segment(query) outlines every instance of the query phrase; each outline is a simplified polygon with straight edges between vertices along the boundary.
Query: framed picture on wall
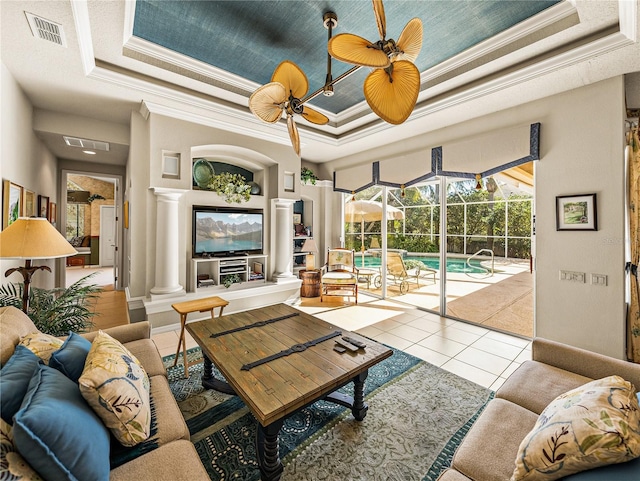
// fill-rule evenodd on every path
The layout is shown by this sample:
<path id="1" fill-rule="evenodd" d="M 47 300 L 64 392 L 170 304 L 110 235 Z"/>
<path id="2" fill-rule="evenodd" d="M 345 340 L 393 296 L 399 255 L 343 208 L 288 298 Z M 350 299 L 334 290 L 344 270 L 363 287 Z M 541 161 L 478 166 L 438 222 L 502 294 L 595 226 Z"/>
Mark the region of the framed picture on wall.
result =
<path id="1" fill-rule="evenodd" d="M 57 208 L 56 203 L 51 202 L 49 203 L 48 216 L 48 220 L 54 225 L 56 224 Z"/>
<path id="2" fill-rule="evenodd" d="M 48 218 L 49 208 L 49 197 L 47 196 L 38 195 L 38 217 L 41 217 Z"/>
<path id="3" fill-rule="evenodd" d="M 3 181 L 3 203 L 2 222 L 3 228 L 5 228 L 17 220 L 21 216 L 23 215 L 23 187 L 8 180 Z"/>
<path id="4" fill-rule="evenodd" d="M 586 194 L 563 196 L 556 196 L 556 215 L 557 231 L 563 231 L 571 230 L 592 231 L 597 230 L 597 217 L 596 194 Z"/>
<path id="5" fill-rule="evenodd" d="M 23 216 L 28 217 L 32 217 L 36 216 L 36 199 L 35 192 L 31 191 L 27 189 L 24 189 L 23 196 Z"/>

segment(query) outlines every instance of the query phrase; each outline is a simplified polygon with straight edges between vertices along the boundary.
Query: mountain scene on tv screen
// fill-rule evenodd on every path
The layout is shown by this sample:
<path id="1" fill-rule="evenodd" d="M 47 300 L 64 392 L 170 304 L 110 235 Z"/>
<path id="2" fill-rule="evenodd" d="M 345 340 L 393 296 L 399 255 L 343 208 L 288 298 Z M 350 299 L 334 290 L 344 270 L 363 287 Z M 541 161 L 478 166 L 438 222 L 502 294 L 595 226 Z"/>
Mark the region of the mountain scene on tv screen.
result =
<path id="1" fill-rule="evenodd" d="M 261 223 L 248 221 L 237 223 L 231 223 L 220 220 L 216 220 L 210 217 L 204 217 L 197 220 L 196 225 L 196 242 L 198 246 L 198 251 L 203 252 L 230 251 L 235 251 L 252 250 L 261 248 L 262 240 L 262 227 Z"/>

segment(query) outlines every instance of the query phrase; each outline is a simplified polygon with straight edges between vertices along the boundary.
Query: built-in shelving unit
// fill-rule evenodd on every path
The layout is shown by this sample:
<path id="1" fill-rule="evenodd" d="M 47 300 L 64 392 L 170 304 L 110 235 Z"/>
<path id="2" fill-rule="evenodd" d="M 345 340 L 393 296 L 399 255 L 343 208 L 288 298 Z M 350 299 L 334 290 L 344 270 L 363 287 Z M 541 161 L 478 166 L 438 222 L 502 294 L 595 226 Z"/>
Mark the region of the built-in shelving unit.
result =
<path id="1" fill-rule="evenodd" d="M 263 254 L 227 257 L 192 258 L 191 281 L 191 290 L 196 293 L 212 291 L 225 290 L 225 280 L 232 278 L 240 280 L 231 284 L 231 286 L 244 288 L 256 286 L 266 283 L 267 264 L 268 256 Z"/>

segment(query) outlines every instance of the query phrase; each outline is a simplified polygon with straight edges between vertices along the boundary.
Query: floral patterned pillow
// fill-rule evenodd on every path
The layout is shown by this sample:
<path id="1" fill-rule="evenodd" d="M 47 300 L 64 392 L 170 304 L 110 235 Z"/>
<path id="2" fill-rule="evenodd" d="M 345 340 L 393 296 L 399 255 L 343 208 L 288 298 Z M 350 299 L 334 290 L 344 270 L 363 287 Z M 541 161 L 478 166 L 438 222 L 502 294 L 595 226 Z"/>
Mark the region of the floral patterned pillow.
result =
<path id="1" fill-rule="evenodd" d="M 13 441 L 12 426 L 0 418 L 0 480 L 7 481 L 29 480 L 36 481 L 42 481 L 42 479 L 29 465 L 17 451 Z"/>
<path id="2" fill-rule="evenodd" d="M 120 443 L 126 446 L 134 446 L 148 438 L 150 434 L 151 415 L 150 398 L 150 383 L 147 375 L 137 358 L 126 349 L 121 343 L 102 331 L 99 331 L 87 356 L 83 372 L 78 381 L 82 395 Z"/>
<path id="3" fill-rule="evenodd" d="M 20 344 L 26 347 L 42 360 L 43 360 L 44 364 L 48 365 L 51 355 L 63 345 L 64 341 L 54 336 L 39 332 L 35 332 L 27 335 L 21 338 Z"/>
<path id="4" fill-rule="evenodd" d="M 510 481 L 552 481 L 574 473 L 610 464 L 629 461 L 640 456 L 640 409 L 634 386 L 617 375 L 593 381 L 559 396 L 550 403 L 540 415 L 534 427 L 521 443 L 518 451 L 515 470 Z"/>

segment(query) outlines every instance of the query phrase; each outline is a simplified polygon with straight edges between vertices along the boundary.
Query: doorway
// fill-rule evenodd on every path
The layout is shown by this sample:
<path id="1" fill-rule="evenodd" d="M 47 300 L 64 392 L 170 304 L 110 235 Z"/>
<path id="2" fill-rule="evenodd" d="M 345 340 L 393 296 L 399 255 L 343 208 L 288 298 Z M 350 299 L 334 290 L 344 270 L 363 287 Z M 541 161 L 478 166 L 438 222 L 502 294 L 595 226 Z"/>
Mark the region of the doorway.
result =
<path id="1" fill-rule="evenodd" d="M 476 179 L 436 177 L 403 189 L 379 186 L 372 186 L 353 195 L 345 195 L 345 246 L 359 251 L 356 266 L 379 273 L 371 283 L 366 278 L 360 288 L 383 298 L 389 298 L 446 316 L 525 337 L 534 337 L 533 273 L 531 260 L 534 252 L 533 219 L 534 206 L 533 191 L 533 165 L 529 163 L 491 176 L 479 183 Z M 349 218 L 347 204 L 359 201 L 374 203 L 381 214 L 387 212 L 384 220 Z"/>
<path id="2" fill-rule="evenodd" d="M 61 285 L 68 286 L 92 273 L 90 282 L 109 290 L 118 288 L 117 276 L 119 259 L 117 248 L 119 240 L 117 215 L 118 209 L 118 187 L 121 177 L 92 173 L 63 171 L 62 180 L 65 204 L 62 211 L 63 234 L 79 253 L 66 259 L 63 281 Z"/>

